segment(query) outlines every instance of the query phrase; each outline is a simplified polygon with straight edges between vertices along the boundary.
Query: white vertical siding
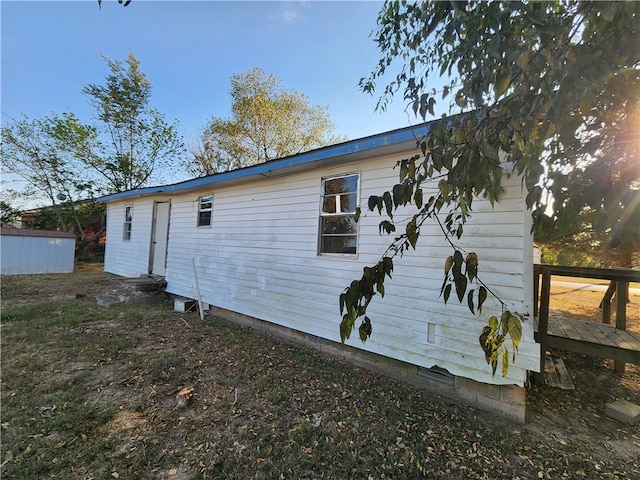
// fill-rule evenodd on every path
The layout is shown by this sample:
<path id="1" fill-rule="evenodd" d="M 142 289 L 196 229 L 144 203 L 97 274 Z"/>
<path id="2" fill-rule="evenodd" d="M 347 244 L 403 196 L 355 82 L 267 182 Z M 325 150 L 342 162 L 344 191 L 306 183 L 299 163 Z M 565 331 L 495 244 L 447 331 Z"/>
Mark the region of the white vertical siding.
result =
<path id="1" fill-rule="evenodd" d="M 142 274 L 149 273 L 150 260 L 151 233 L 153 213 L 153 200 L 148 198 L 134 200 L 109 203 L 107 207 L 107 237 L 105 249 L 105 271 L 127 277 L 136 277 Z M 126 205 L 134 205 L 130 240 L 123 240 L 124 213 Z"/>
<path id="2" fill-rule="evenodd" d="M 166 278 L 169 292 L 193 298 L 196 294 L 193 264 L 194 259 L 203 302 L 340 342 L 338 296 L 351 281 L 360 277 L 363 267 L 375 263 L 392 239 L 378 234 L 379 215 L 368 212 L 359 222 L 358 256 L 317 255 L 321 178 L 355 172 L 360 172 L 360 203 L 365 211 L 369 195 L 382 193 L 396 182 L 397 171 L 391 168 L 401 156 L 380 158 L 218 189 L 174 196 L 172 200 Z M 526 369 L 538 369 L 539 347 L 534 343 L 532 320 L 525 320 L 523 338 L 515 364 L 511 365 L 508 377 L 493 376 L 478 342 L 480 332 L 490 314 L 501 314 L 498 303 L 488 298 L 481 316 L 472 316 L 464 302 L 461 306 L 453 294 L 446 307 L 439 296 L 445 258 L 451 253 L 437 226 L 424 226 L 417 249 L 396 260 L 392 279 L 387 281 L 385 299 L 375 298 L 368 313 L 373 322 L 373 336 L 363 345 L 355 332 L 348 344 L 424 367 L 438 365 L 454 374 L 487 383 L 524 385 Z M 513 179 L 495 210 L 486 202 L 476 202 L 473 219 L 466 227 L 461 247 L 478 254 L 480 275 L 513 311 L 530 316 L 532 302 L 530 298 L 532 275 L 530 226 L 518 179 Z M 148 238 L 141 237 L 142 212 L 148 215 L 147 234 L 151 228 L 152 200 L 136 201 L 134 212 L 134 241 L 125 246 L 121 240 L 123 203 L 111 204 L 105 269 L 126 271 L 136 259 L 148 263 Z M 212 227 L 203 229 L 196 226 L 198 196 L 214 192 Z M 435 343 L 427 343 L 427 323 L 435 324 Z"/>

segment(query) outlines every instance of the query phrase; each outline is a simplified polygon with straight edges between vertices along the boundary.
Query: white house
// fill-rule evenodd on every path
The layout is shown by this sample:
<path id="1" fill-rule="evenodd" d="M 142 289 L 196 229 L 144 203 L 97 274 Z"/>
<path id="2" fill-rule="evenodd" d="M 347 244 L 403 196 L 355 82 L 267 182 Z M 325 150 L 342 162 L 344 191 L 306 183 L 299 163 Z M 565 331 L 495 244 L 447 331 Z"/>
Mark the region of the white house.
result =
<path id="1" fill-rule="evenodd" d="M 325 350 L 450 397 L 524 422 L 526 372 L 540 369 L 540 347 L 534 340 L 532 287 L 533 275 L 531 224 L 519 178 L 507 179 L 503 199 L 492 208 L 488 201 L 478 200 L 460 245 L 479 255 L 479 274 L 512 310 L 523 315 L 523 336 L 516 358 L 506 377 L 492 373 L 477 339 L 490 314 L 500 315 L 500 305 L 488 298 L 479 317 L 471 314 L 466 305 L 450 299 L 446 307 L 439 295 L 445 259 L 451 252 L 437 226 L 423 226 L 417 248 L 396 261 L 392 279 L 387 281 L 385 299 L 376 297 L 367 310 L 374 326 L 371 338 L 363 344 L 355 333 L 345 345 L 340 345 L 338 296 L 352 280 L 360 278 L 364 266 L 375 264 L 393 238 L 379 234 L 380 215 L 366 212 L 368 196 L 384 192 L 398 181 L 397 161 L 415 154 L 418 140 L 430 126 L 422 124 L 314 150 L 250 167 L 178 183 L 123 192 L 99 199 L 107 204 L 107 236 L 104 271 L 128 277 L 151 274 L 165 277 L 168 293 L 201 301 L 216 308 L 216 312 L 252 321 Z M 363 215 L 357 223 L 352 220 L 357 205 L 362 205 Z"/>

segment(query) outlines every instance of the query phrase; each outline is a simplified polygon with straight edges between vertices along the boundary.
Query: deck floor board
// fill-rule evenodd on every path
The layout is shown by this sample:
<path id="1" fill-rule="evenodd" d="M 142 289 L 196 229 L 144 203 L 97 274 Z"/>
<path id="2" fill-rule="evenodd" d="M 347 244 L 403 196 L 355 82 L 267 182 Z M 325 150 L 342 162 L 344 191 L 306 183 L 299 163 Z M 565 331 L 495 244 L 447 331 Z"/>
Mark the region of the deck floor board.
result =
<path id="1" fill-rule="evenodd" d="M 550 314 L 548 322 L 547 336 L 549 346 L 624 361 L 640 365 L 640 334 L 626 330 L 617 329 L 612 325 L 601 323 L 576 320 L 556 315 Z"/>

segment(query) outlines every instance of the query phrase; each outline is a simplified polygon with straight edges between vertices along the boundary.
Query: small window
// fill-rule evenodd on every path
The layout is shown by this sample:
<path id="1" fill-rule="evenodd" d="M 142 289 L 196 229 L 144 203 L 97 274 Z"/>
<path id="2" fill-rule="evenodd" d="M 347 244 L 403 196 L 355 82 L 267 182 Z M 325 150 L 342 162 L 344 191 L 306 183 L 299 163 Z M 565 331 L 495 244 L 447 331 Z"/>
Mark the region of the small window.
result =
<path id="1" fill-rule="evenodd" d="M 212 212 L 213 195 L 206 196 L 199 197 L 198 215 L 197 224 L 198 227 L 206 227 L 211 226 Z"/>
<path id="2" fill-rule="evenodd" d="M 328 253 L 341 254 L 357 254 L 357 224 L 355 218 L 355 214 L 358 203 L 358 192 L 359 174 L 352 174 L 343 176 L 324 179 L 322 183 L 322 190 L 320 224 L 320 238 L 319 253 L 324 254 Z"/>
<path id="3" fill-rule="evenodd" d="M 124 211 L 123 234 L 123 240 L 128 241 L 132 240 L 131 239 L 132 225 L 133 205 L 126 205 Z"/>

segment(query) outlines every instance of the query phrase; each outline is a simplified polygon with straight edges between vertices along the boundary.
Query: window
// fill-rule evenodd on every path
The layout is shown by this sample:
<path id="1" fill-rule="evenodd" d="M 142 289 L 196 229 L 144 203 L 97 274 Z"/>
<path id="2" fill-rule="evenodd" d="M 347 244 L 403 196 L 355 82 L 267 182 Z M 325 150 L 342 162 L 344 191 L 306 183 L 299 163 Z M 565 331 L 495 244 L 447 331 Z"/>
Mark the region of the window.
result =
<path id="1" fill-rule="evenodd" d="M 132 225 L 133 205 L 126 205 L 124 212 L 123 235 L 123 240 L 128 241 L 132 240 L 131 239 Z"/>
<path id="2" fill-rule="evenodd" d="M 324 179 L 322 183 L 321 211 L 320 220 L 320 240 L 319 251 L 322 255 L 326 253 L 343 254 L 357 254 L 357 224 L 355 220 L 355 214 L 358 202 L 358 192 L 359 174 L 352 174 L 343 176 Z"/>
<path id="3" fill-rule="evenodd" d="M 212 213 L 212 209 L 213 195 L 208 195 L 206 196 L 199 197 L 198 208 L 198 212 L 197 227 L 206 227 L 211 226 Z"/>

